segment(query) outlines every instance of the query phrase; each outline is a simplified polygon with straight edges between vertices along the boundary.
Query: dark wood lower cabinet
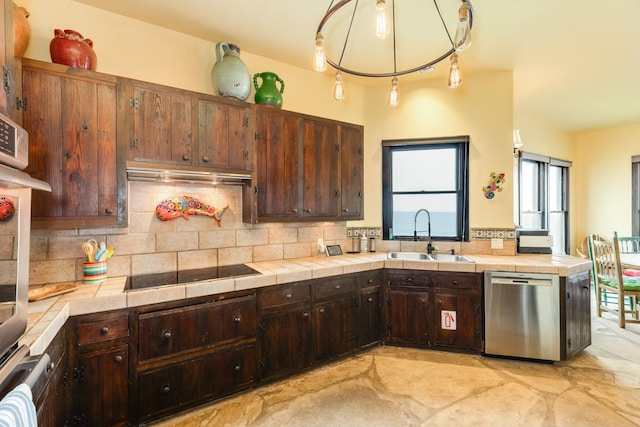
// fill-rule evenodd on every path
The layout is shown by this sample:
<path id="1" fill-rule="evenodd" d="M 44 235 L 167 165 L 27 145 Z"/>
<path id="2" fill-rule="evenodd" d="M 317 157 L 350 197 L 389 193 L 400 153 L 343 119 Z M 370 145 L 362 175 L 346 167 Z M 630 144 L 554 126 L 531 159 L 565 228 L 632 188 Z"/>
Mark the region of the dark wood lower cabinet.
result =
<path id="1" fill-rule="evenodd" d="M 311 315 L 311 308 L 309 304 L 290 308 L 280 311 L 263 315 L 259 328 L 261 337 L 260 341 L 261 351 L 260 372 L 259 376 L 261 380 L 266 380 L 278 378 L 289 375 L 309 366 L 313 361 L 313 343 L 312 339 L 313 327 Z"/>
<path id="2" fill-rule="evenodd" d="M 67 340 L 66 329 L 64 326 L 54 339 L 45 352 L 50 358 L 50 369 L 47 369 L 32 390 L 33 398 L 37 411 L 38 427 L 56 427 L 68 425 L 68 421 L 67 403 L 69 395 L 68 390 L 68 372 Z"/>
<path id="3" fill-rule="evenodd" d="M 79 366 L 74 373 L 74 379 L 78 384 L 79 391 L 78 396 L 78 415 L 76 419 L 78 425 L 93 426 L 123 426 L 128 424 L 129 418 L 129 387 L 128 383 L 129 373 L 129 347 L 127 343 L 116 347 L 79 354 Z"/>
<path id="4" fill-rule="evenodd" d="M 482 322 L 482 276 L 478 273 L 463 273 L 385 269 L 285 284 L 70 318 L 66 330 L 68 363 L 59 337 L 51 347 L 52 357 L 61 361 L 41 385 L 47 390 L 35 397 L 41 426 L 105 426 L 138 425 L 277 379 L 282 379 L 382 342 L 394 345 L 478 353 L 483 351 Z M 566 341 L 561 359 L 565 360 L 591 343 L 589 271 L 561 279 L 561 292 L 567 295 L 561 306 L 562 339 Z"/>
<path id="5" fill-rule="evenodd" d="M 142 420 L 158 417 L 177 412 L 185 408 L 204 402 L 228 395 L 236 391 L 250 387 L 253 382 L 256 369 L 255 345 L 251 344 L 217 352 L 203 357 L 187 360 L 183 362 L 140 374 L 138 379 L 139 395 L 139 413 Z"/>
<path id="6" fill-rule="evenodd" d="M 393 344 L 417 346 L 421 347 L 428 346 L 430 342 L 432 323 L 432 309 L 431 300 L 428 290 L 420 288 L 412 289 L 411 290 L 391 287 L 389 291 L 388 310 L 388 334 L 387 341 Z"/>
<path id="7" fill-rule="evenodd" d="M 102 426 L 123 426 L 129 423 L 130 390 L 129 385 L 129 318 L 127 309 L 110 312 L 93 314 L 73 318 L 71 322 L 70 373 L 74 397 L 72 404 L 72 425 L 97 427 Z"/>

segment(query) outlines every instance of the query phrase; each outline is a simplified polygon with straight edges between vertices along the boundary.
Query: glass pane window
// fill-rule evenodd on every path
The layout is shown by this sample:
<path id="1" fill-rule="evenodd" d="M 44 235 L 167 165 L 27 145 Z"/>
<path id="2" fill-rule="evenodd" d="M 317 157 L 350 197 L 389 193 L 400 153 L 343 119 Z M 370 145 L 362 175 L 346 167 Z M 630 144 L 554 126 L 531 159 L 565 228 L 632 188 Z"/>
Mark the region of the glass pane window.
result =
<path id="1" fill-rule="evenodd" d="M 569 253 L 568 232 L 569 222 L 568 201 L 568 174 L 570 163 L 559 160 L 528 153 L 523 153 L 519 163 L 519 223 L 521 227 L 529 229 L 547 229 L 553 238 L 553 252 L 561 254 Z"/>
<path id="2" fill-rule="evenodd" d="M 410 241 L 415 236 L 420 240 L 428 240 L 430 227 L 432 240 L 468 240 L 468 137 L 454 137 L 456 138 L 383 141 L 383 237 Z M 426 209 L 429 214 L 422 212 L 416 216 L 421 209 Z"/>

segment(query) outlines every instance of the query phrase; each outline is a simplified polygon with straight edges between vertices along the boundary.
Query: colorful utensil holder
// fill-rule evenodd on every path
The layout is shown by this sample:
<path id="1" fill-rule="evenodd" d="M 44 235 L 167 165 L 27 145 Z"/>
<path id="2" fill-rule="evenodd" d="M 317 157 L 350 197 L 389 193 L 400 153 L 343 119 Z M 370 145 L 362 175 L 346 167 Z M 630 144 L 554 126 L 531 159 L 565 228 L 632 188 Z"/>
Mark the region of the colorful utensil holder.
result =
<path id="1" fill-rule="evenodd" d="M 107 279 L 107 262 L 83 262 L 83 275 L 84 273 L 83 282 L 86 284 L 95 284 L 103 282 Z"/>

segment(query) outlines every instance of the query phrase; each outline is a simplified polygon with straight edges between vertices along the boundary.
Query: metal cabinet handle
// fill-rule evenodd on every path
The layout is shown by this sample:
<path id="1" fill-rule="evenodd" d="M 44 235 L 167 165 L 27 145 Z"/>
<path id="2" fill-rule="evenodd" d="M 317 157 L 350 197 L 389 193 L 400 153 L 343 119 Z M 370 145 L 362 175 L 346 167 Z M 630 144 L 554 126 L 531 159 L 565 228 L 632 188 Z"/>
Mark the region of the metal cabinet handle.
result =
<path id="1" fill-rule="evenodd" d="M 451 283 L 452 283 L 452 285 L 456 286 L 458 285 L 458 281 L 457 280 L 453 280 Z"/>
<path id="2" fill-rule="evenodd" d="M 114 212 L 112 208 L 106 208 L 105 211 L 105 213 L 109 215 L 113 214 L 113 212 Z"/>
<path id="3" fill-rule="evenodd" d="M 234 368 L 235 371 L 238 372 L 241 370 L 241 366 L 238 364 L 236 364 Z"/>
<path id="4" fill-rule="evenodd" d="M 421 303 L 425 303 L 426 301 L 426 299 L 425 298 L 421 298 L 420 301 Z"/>
<path id="5" fill-rule="evenodd" d="M 162 390 L 163 393 L 168 393 L 170 390 L 170 386 L 168 385 L 164 385 L 161 390 Z"/>
<path id="6" fill-rule="evenodd" d="M 120 354 L 119 354 L 115 356 L 114 361 L 117 363 L 121 363 L 124 359 L 124 357 Z"/>
<path id="7" fill-rule="evenodd" d="M 240 315 L 236 315 L 235 317 L 234 315 L 233 321 L 236 323 L 240 323 L 241 319 L 241 316 Z"/>
<path id="8" fill-rule="evenodd" d="M 340 286 L 342 285 L 338 284 L 336 286 L 335 284 L 335 289 L 338 290 L 342 287 Z"/>
<path id="9" fill-rule="evenodd" d="M 295 213 L 299 212 L 298 211 L 298 209 L 296 208 L 292 208 L 292 212 Z"/>
<path id="10" fill-rule="evenodd" d="M 308 312 L 306 312 L 303 314 L 304 318 L 309 318 L 310 316 Z"/>
<path id="11" fill-rule="evenodd" d="M 171 337 L 171 331 L 165 331 L 163 334 L 163 338 L 166 339 L 172 338 Z"/>
<path id="12" fill-rule="evenodd" d="M 108 333 L 109 332 L 109 328 L 107 326 L 103 326 L 100 330 L 100 334 L 104 335 Z"/>
<path id="13" fill-rule="evenodd" d="M 349 208 L 343 208 L 343 212 L 348 213 L 349 212 Z"/>
<path id="14" fill-rule="evenodd" d="M 305 211 L 303 212 L 307 213 L 311 213 L 313 211 L 309 208 L 307 208 L 303 210 Z"/>
<path id="15" fill-rule="evenodd" d="M 203 156 L 202 159 L 202 161 L 206 163 L 209 162 L 209 157 L 207 156 Z"/>
<path id="16" fill-rule="evenodd" d="M 373 298 L 372 297 L 368 297 L 367 300 L 368 302 L 372 302 L 373 300 Z"/>
<path id="17" fill-rule="evenodd" d="M 325 311 L 325 309 L 324 308 L 320 308 L 319 311 L 320 313 L 324 313 Z"/>
<path id="18" fill-rule="evenodd" d="M 291 299 L 292 298 L 292 294 L 291 293 L 288 293 L 284 296 L 288 299 Z"/>
<path id="19" fill-rule="evenodd" d="M 368 283 L 370 284 L 373 283 L 373 279 L 368 279 L 367 282 Z"/>
<path id="20" fill-rule="evenodd" d="M 190 156 L 187 154 L 183 154 L 182 159 L 186 161 L 190 160 Z"/>

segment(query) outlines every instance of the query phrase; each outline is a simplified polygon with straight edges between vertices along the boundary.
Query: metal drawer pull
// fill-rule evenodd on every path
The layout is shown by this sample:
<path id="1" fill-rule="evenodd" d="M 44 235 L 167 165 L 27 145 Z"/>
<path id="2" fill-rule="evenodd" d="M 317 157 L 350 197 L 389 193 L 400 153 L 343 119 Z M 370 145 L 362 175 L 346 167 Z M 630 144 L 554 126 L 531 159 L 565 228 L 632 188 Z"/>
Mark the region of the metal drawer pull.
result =
<path id="1" fill-rule="evenodd" d="M 341 288 L 341 285 L 337 284 L 336 286 L 335 284 L 335 289 L 338 290 Z"/>
<path id="2" fill-rule="evenodd" d="M 284 296 L 288 299 L 291 299 L 292 298 L 292 294 L 291 293 L 288 293 Z"/>
<path id="3" fill-rule="evenodd" d="M 235 323 L 239 323 L 241 320 L 241 316 L 239 315 L 235 315 L 237 316 L 234 316 L 233 320 Z"/>
<path id="4" fill-rule="evenodd" d="M 373 300 L 373 298 L 372 297 L 368 297 L 367 301 L 370 302 L 374 301 Z"/>
<path id="5" fill-rule="evenodd" d="M 163 334 L 163 338 L 167 339 L 171 338 L 171 331 L 165 331 Z"/>
<path id="6" fill-rule="evenodd" d="M 452 285 L 458 285 L 458 281 L 457 280 L 453 280 L 452 283 Z"/>
<path id="7" fill-rule="evenodd" d="M 370 284 L 373 283 L 373 279 L 368 279 L 367 282 L 368 283 Z"/>
<path id="8" fill-rule="evenodd" d="M 162 388 L 162 392 L 164 393 L 168 393 L 170 390 L 170 386 L 168 385 L 164 385 Z"/>
<path id="9" fill-rule="evenodd" d="M 100 333 L 103 334 L 103 335 L 108 333 L 109 332 L 109 328 L 107 326 L 103 326 L 100 330 Z"/>
<path id="10" fill-rule="evenodd" d="M 324 313 L 325 311 L 325 309 L 324 308 L 320 308 L 319 311 L 320 313 Z"/>
<path id="11" fill-rule="evenodd" d="M 121 363 L 124 359 L 122 355 L 120 354 L 119 354 L 115 356 L 114 361 L 117 363 Z"/>
<path id="12" fill-rule="evenodd" d="M 304 315 L 305 318 L 309 318 L 309 313 L 307 312 L 305 312 Z"/>
<path id="13" fill-rule="evenodd" d="M 238 363 L 237 365 L 235 365 L 234 369 L 237 373 L 238 372 L 241 370 L 241 367 Z"/>

